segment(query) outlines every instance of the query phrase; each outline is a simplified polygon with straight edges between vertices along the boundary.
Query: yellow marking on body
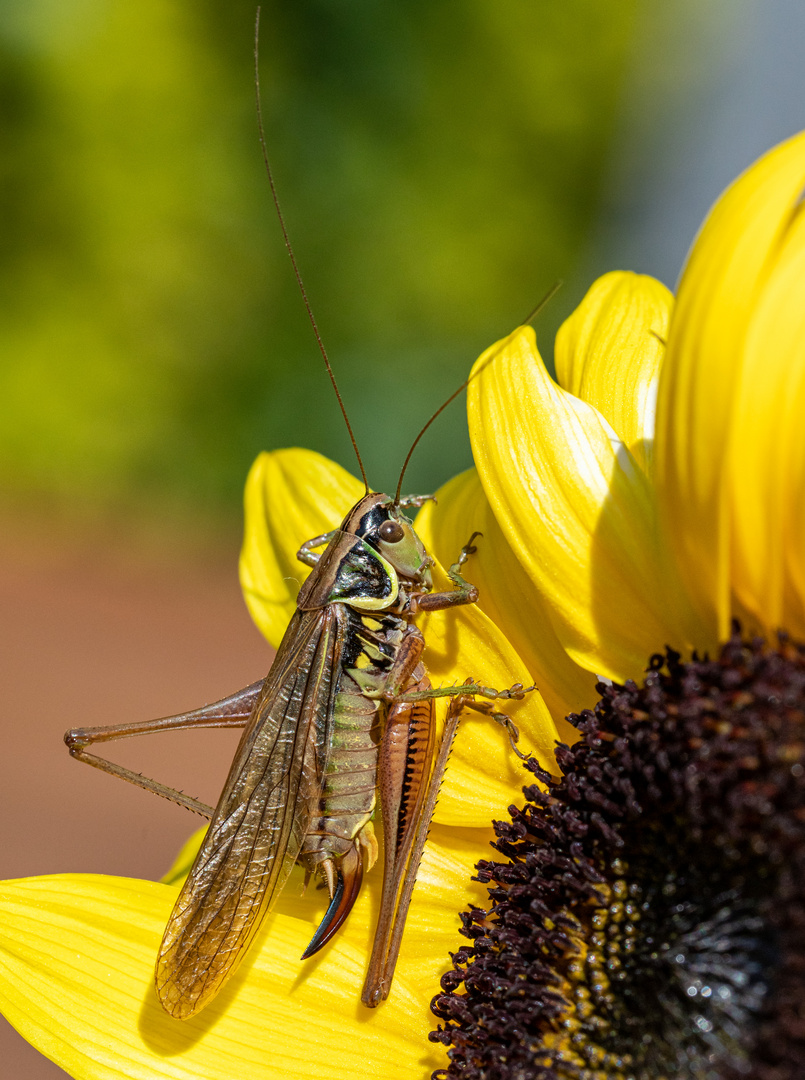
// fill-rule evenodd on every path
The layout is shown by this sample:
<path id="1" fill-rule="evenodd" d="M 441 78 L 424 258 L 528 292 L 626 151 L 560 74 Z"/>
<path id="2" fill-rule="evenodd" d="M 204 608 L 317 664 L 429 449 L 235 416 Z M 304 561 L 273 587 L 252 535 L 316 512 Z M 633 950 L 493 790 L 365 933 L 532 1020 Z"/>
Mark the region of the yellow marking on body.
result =
<path id="1" fill-rule="evenodd" d="M 378 696 L 383 690 L 385 686 L 385 673 L 378 673 L 358 668 L 345 669 L 347 674 L 352 678 L 358 686 L 361 693 L 369 697 Z"/>

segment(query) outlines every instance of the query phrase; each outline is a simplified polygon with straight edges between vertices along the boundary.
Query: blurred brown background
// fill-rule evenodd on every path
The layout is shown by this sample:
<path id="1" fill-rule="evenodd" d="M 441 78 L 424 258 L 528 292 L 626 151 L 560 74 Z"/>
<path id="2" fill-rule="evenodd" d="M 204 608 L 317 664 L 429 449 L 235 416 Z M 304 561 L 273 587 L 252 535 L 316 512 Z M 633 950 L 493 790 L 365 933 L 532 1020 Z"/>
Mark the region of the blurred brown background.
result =
<path id="1" fill-rule="evenodd" d="M 252 0 L 4 0 L 0 13 L 0 792 L 2 877 L 81 871 L 159 878 L 198 821 L 180 809 L 70 760 L 61 738 L 66 728 L 155 717 L 202 704 L 255 680 L 268 670 L 269 650 L 249 621 L 237 584 L 241 489 L 248 467 L 259 450 L 296 443 L 327 453 L 352 469 L 352 457 L 279 238 L 255 135 L 251 57 L 254 10 Z M 688 244 L 713 198 L 758 154 L 805 123 L 801 43 L 805 10 L 796 0 L 660 0 L 566 0 L 412 0 L 404 5 L 273 0 L 263 6 L 262 71 L 269 146 L 297 255 L 375 485 L 392 484 L 405 450 L 425 417 L 460 383 L 475 356 L 514 325 L 558 277 L 567 282 L 537 328 L 544 349 L 595 273 L 616 267 L 652 272 L 673 286 Z M 132 740 L 110 748 L 114 759 L 214 803 L 237 735 L 203 731 Z M 432 489 L 470 462 L 460 403 L 430 431 L 407 476 L 412 489 Z M 5 1026 L 0 1029 L 0 1072 L 14 1080 L 51 1080 L 64 1075 Z"/>
<path id="2" fill-rule="evenodd" d="M 3 633 L 0 655 L 0 685 L 3 689 L 2 819 L 3 829 L 0 869 L 3 878 L 76 871 L 158 878 L 167 870 L 180 846 L 202 821 L 182 809 L 70 759 L 61 737 L 67 728 L 160 716 L 204 703 L 255 680 L 267 671 L 271 652 L 248 618 L 236 581 L 236 542 L 226 557 L 160 558 L 152 551 L 129 552 L 77 544 L 59 547 L 19 534 L 4 537 L 0 550 L 0 605 Z M 213 731 L 166 734 L 117 744 L 109 755 L 120 762 L 214 803 L 231 759 L 237 734 Z M 48 1079 L 66 1075 L 21 1040 L 3 1019 L 0 1034 L 1 1076 Z"/>

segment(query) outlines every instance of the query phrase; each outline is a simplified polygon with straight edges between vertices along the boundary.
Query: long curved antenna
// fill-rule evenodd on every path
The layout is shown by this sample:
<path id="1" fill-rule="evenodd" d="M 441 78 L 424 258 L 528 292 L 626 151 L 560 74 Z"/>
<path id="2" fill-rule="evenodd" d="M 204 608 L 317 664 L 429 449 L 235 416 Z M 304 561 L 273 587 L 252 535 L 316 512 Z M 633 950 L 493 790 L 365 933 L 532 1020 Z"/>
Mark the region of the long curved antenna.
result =
<path id="1" fill-rule="evenodd" d="M 402 467 L 397 486 L 393 505 L 398 505 L 400 500 L 402 484 L 405 473 L 414 451 L 421 439 L 432 424 L 437 418 L 447 407 L 468 385 L 469 379 L 467 379 L 449 397 L 430 418 L 419 432 L 409 450 Z"/>
<path id="2" fill-rule="evenodd" d="M 279 220 L 286 248 L 288 252 L 303 301 L 336 396 L 357 458 L 366 493 L 370 491 L 367 477 L 354 434 L 307 295 L 291 244 L 280 205 L 268 156 L 262 116 L 259 74 L 259 39 L 260 7 L 256 10 L 254 51 L 256 107 L 259 137 L 265 167 L 273 200 Z"/>
<path id="3" fill-rule="evenodd" d="M 429 419 L 416 437 L 405 459 L 399 478 L 394 500 L 394 506 L 399 503 L 404 476 L 414 451 L 421 439 L 432 424 L 447 407 L 500 353 L 508 340 L 508 335 L 505 340 L 488 358 L 485 363 L 466 379 L 446 400 Z M 520 325 L 531 323 L 561 288 L 562 282 L 557 280 L 528 316 Z"/>
<path id="4" fill-rule="evenodd" d="M 521 325 L 526 325 L 532 323 L 553 298 L 563 285 L 563 281 L 561 279 L 554 282 L 545 295 L 540 300 Z"/>

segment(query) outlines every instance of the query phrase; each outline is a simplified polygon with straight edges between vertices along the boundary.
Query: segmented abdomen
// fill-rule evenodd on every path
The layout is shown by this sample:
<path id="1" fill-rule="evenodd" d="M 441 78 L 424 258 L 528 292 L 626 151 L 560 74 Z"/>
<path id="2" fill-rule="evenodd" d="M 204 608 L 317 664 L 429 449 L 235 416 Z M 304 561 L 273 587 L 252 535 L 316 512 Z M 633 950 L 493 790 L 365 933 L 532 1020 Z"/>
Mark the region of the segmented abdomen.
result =
<path id="1" fill-rule="evenodd" d="M 347 607 L 346 641 L 342 653 L 341 671 L 332 720 L 332 732 L 321 797 L 317 811 L 313 813 L 299 858 L 308 871 L 327 859 L 345 854 L 374 812 L 376 804 L 378 745 L 381 736 L 378 700 L 367 697 L 361 687 L 370 684 L 382 688 L 402 637 L 402 622 L 397 616 L 358 614 Z"/>

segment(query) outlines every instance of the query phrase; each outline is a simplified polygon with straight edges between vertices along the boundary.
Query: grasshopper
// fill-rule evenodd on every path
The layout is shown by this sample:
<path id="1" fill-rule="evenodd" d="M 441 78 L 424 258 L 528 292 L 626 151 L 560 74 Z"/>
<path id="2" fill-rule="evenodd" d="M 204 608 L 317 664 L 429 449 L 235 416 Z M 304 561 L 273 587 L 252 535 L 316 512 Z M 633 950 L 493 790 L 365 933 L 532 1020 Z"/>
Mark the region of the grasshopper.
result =
<path id="1" fill-rule="evenodd" d="M 296 609 L 266 679 L 201 709 L 144 723 L 69 730 L 64 738 L 73 757 L 148 789 L 212 820 L 166 928 L 156 967 L 156 990 L 167 1013 L 187 1019 L 208 1003 L 232 974 L 296 862 L 325 882 L 331 903 L 302 958 L 310 957 L 329 941 L 345 921 L 358 895 L 364 872 L 376 862 L 378 848 L 372 822 L 379 792 L 384 836 L 384 875 L 380 913 L 362 1001 L 372 1008 L 388 995 L 413 885 L 461 708 L 467 706 L 489 714 L 508 729 L 513 746 L 517 732 L 507 714 L 495 711 L 494 698 L 519 699 L 527 692 L 520 683 L 501 693 L 471 681 L 455 687 L 432 688 L 422 661 L 425 639 L 415 623 L 416 614 L 477 602 L 478 590 L 462 576 L 463 563 L 474 551 L 471 538 L 448 573 L 454 589 L 432 593 L 431 559 L 403 510 L 423 503 L 423 497 L 393 498 L 367 490 L 337 529 L 303 543 L 297 557 L 313 569 L 299 592 Z M 86 751 L 91 745 L 133 735 L 192 727 L 243 727 L 243 734 L 216 809 Z M 431 774 L 435 737 L 434 700 L 445 695 L 451 699 L 439 753 Z"/>
<path id="2" fill-rule="evenodd" d="M 517 733 L 508 715 L 495 711 L 493 698 L 519 699 L 527 692 L 520 683 L 500 693 L 471 681 L 456 687 L 432 688 L 422 661 L 425 639 L 414 621 L 417 614 L 476 602 L 479 592 L 462 575 L 463 564 L 474 551 L 471 538 L 448 573 L 454 589 L 432 593 L 431 559 L 403 510 L 422 504 L 423 496 L 400 499 L 368 491 L 346 514 L 339 528 L 302 544 L 297 557 L 313 569 L 298 594 L 297 607 L 266 678 L 220 701 L 191 712 L 137 724 L 71 730 L 64 737 L 73 757 L 151 790 L 212 820 L 170 918 L 156 962 L 156 988 L 164 1009 L 177 1018 L 187 1018 L 207 1004 L 233 972 L 296 862 L 325 882 L 331 903 L 302 958 L 309 958 L 331 939 L 348 915 L 378 851 L 372 821 L 379 792 L 384 838 L 384 875 L 380 913 L 362 1001 L 372 1008 L 388 995 L 413 885 L 460 711 L 465 705 L 491 715 L 508 729 L 513 744 Z M 86 751 L 93 744 L 144 733 L 194 727 L 243 727 L 243 734 L 216 809 Z M 435 739 L 434 700 L 443 696 L 451 698 L 439 755 L 431 773 Z"/>
<path id="3" fill-rule="evenodd" d="M 475 550 L 472 536 L 448 572 L 453 589 L 432 592 L 432 560 L 404 510 L 421 506 L 429 496 L 400 497 L 404 471 L 422 433 L 463 386 L 431 417 L 409 451 L 393 498 L 370 490 L 355 438 L 305 292 L 279 205 L 263 138 L 257 79 L 258 123 L 269 182 L 292 265 L 359 462 L 366 491 L 335 530 L 302 543 L 297 558 L 312 570 L 298 593 L 297 606 L 266 679 L 201 709 L 143 723 L 71 730 L 64 737 L 73 757 L 161 795 L 212 820 L 168 922 L 156 964 L 156 990 L 168 1014 L 185 1020 L 206 1006 L 232 974 L 297 862 L 326 885 L 331 903 L 301 959 L 310 957 L 329 941 L 345 921 L 379 852 L 372 822 L 379 793 L 384 841 L 384 872 L 380 913 L 361 1001 L 375 1008 L 389 993 L 413 885 L 461 710 L 468 705 L 505 725 L 516 753 L 516 730 L 507 714 L 495 711 L 495 698 L 518 699 L 528 692 L 521 684 L 499 692 L 471 681 L 459 686 L 432 688 L 422 658 L 425 640 L 415 621 L 418 613 L 476 603 L 479 591 L 462 576 L 463 564 Z M 236 727 L 244 730 L 216 809 L 88 752 L 91 745 L 138 734 L 192 727 Z M 435 762 L 435 698 L 449 698 L 445 728 Z"/>

